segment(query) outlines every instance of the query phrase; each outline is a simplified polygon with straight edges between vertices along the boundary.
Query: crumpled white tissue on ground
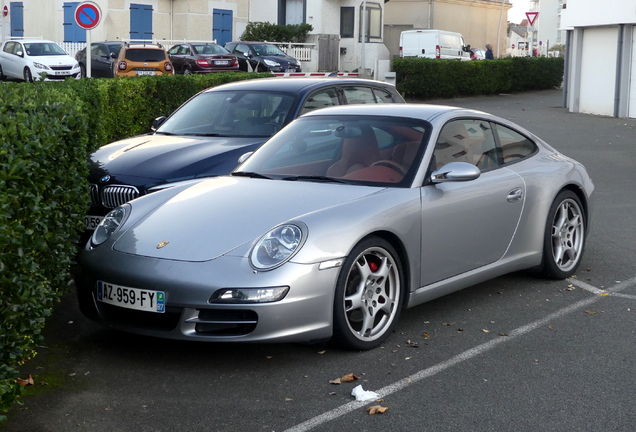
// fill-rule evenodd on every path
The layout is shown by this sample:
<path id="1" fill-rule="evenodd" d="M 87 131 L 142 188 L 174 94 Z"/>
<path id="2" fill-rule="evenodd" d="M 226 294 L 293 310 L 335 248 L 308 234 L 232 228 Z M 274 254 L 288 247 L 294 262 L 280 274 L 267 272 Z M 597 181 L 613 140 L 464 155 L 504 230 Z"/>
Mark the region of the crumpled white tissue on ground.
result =
<path id="1" fill-rule="evenodd" d="M 355 397 L 357 401 L 365 401 L 370 400 L 377 399 L 379 398 L 379 394 L 375 392 L 371 391 L 365 391 L 362 387 L 362 385 L 359 385 L 354 388 L 353 389 L 351 395 Z"/>

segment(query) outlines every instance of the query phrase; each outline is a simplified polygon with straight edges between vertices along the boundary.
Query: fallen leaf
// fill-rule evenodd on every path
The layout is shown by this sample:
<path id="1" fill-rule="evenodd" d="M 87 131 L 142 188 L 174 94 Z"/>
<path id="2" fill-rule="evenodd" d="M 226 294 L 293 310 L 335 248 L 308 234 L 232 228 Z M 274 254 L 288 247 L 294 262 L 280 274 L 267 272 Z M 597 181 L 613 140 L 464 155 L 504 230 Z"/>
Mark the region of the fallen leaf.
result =
<path id="1" fill-rule="evenodd" d="M 284 400 L 288 402 L 291 401 L 293 400 L 290 398 L 287 398 Z"/>
<path id="2" fill-rule="evenodd" d="M 597 313 L 594 311 L 588 310 L 584 312 L 588 314 L 592 315 Z"/>
<path id="3" fill-rule="evenodd" d="M 356 380 L 360 378 L 361 377 L 356 376 L 352 373 L 351 373 L 341 377 L 341 382 L 351 382 Z"/>
<path id="4" fill-rule="evenodd" d="M 387 411 L 388 409 L 388 407 L 384 407 L 380 405 L 375 405 L 366 409 L 366 411 L 368 411 L 370 415 L 373 415 L 378 413 L 381 414 Z"/>
<path id="5" fill-rule="evenodd" d="M 329 395 L 335 395 L 338 393 L 334 392 L 330 392 Z"/>
<path id="6" fill-rule="evenodd" d="M 413 357 L 406 357 L 405 360 L 409 360 Z"/>
<path id="7" fill-rule="evenodd" d="M 266 359 L 271 359 L 274 357 L 272 356 L 265 356 Z"/>
<path id="8" fill-rule="evenodd" d="M 460 332 L 464 331 L 464 329 L 462 328 L 458 328 L 457 331 Z"/>
<path id="9" fill-rule="evenodd" d="M 485 333 L 489 333 L 490 331 L 486 329 L 483 329 L 481 330 Z"/>
<path id="10" fill-rule="evenodd" d="M 510 335 L 507 333 L 499 333 L 500 336 L 506 336 L 506 337 Z"/>
<path id="11" fill-rule="evenodd" d="M 70 373 L 68 376 L 72 377 L 76 375 L 76 373 Z"/>
<path id="12" fill-rule="evenodd" d="M 603 292 L 598 295 L 605 296 L 609 296 L 610 294 L 611 293 Z"/>
<path id="13" fill-rule="evenodd" d="M 22 386 L 33 385 L 35 384 L 31 374 L 29 374 L 26 379 L 17 378 L 16 380 L 18 384 Z"/>
<path id="14" fill-rule="evenodd" d="M 554 328 L 552 326 L 548 326 L 548 329 L 552 330 Z"/>
<path id="15" fill-rule="evenodd" d="M 341 379 L 339 378 L 332 380 L 329 381 L 330 384 L 338 385 L 341 384 Z"/>
<path id="16" fill-rule="evenodd" d="M 419 347 L 419 344 L 417 342 L 413 342 L 410 340 L 409 340 L 406 342 L 407 346 L 415 348 Z"/>
<path id="17" fill-rule="evenodd" d="M 425 339 L 429 339 L 430 338 L 430 334 L 424 333 L 422 335 Z"/>
<path id="18" fill-rule="evenodd" d="M 446 322 L 448 323 L 444 323 L 441 325 L 448 326 L 452 326 L 456 323 L 452 322 Z"/>

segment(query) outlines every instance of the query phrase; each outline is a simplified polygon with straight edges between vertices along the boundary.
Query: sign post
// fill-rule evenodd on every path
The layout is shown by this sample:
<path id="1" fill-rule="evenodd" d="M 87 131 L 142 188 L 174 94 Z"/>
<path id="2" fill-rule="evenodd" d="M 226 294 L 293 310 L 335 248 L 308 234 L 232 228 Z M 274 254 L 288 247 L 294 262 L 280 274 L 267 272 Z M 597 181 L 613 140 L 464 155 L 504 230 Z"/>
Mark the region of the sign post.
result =
<path id="1" fill-rule="evenodd" d="M 91 49 L 91 30 L 97 26 L 100 22 L 102 17 L 101 10 L 98 5 L 93 2 L 88 1 L 79 4 L 75 11 L 75 19 L 77 24 L 82 28 L 86 30 L 86 77 L 91 78 L 92 65 L 91 62 L 92 58 Z"/>
<path id="2" fill-rule="evenodd" d="M 526 16 L 528 21 L 529 27 L 528 25 L 527 31 L 532 31 L 532 34 L 530 46 L 530 56 L 533 56 L 534 52 L 534 42 L 535 37 L 534 32 L 535 31 L 534 24 L 538 16 L 539 12 L 526 12 Z"/>

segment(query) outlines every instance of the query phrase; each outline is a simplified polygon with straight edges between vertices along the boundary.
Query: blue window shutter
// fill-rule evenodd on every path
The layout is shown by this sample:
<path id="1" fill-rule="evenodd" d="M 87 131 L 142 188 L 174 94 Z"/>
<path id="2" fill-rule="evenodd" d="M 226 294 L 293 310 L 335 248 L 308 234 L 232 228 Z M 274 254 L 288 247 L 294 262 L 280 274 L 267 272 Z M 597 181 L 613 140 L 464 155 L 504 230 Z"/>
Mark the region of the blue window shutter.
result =
<path id="1" fill-rule="evenodd" d="M 130 3 L 130 40 L 150 40 L 153 38 L 152 25 L 152 17 L 153 9 L 151 5 L 135 4 Z"/>
<path id="2" fill-rule="evenodd" d="M 10 2 L 10 14 L 11 36 L 14 37 L 20 37 L 24 36 L 23 11 L 23 2 Z"/>
<path id="3" fill-rule="evenodd" d="M 233 13 L 231 10 L 214 9 L 213 12 L 213 37 L 219 45 L 223 45 L 228 42 L 232 41 L 232 35 Z"/>
<path id="4" fill-rule="evenodd" d="M 75 20 L 75 11 L 80 2 L 65 2 L 63 6 L 64 18 L 63 26 L 64 30 L 64 42 L 86 42 L 86 31 L 79 26 Z"/>

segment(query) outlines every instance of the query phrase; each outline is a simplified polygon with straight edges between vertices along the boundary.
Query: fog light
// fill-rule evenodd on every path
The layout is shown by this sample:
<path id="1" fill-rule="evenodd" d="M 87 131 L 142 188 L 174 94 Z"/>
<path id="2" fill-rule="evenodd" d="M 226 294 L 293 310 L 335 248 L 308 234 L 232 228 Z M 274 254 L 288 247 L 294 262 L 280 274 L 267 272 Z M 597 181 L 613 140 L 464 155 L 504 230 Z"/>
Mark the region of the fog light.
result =
<path id="1" fill-rule="evenodd" d="M 257 303 L 264 303 L 280 301 L 284 298 L 289 290 L 289 287 L 272 287 L 270 288 L 227 288 L 216 291 L 209 299 L 209 303 L 223 303 L 234 304 Z"/>

